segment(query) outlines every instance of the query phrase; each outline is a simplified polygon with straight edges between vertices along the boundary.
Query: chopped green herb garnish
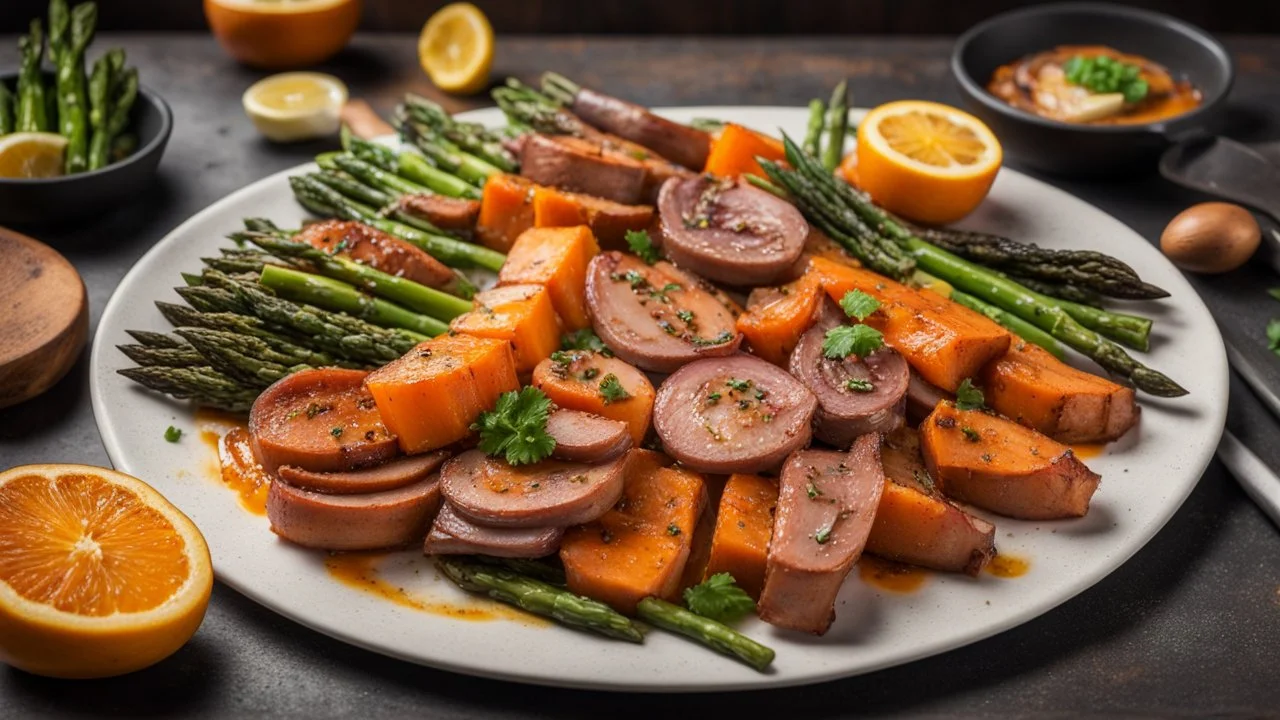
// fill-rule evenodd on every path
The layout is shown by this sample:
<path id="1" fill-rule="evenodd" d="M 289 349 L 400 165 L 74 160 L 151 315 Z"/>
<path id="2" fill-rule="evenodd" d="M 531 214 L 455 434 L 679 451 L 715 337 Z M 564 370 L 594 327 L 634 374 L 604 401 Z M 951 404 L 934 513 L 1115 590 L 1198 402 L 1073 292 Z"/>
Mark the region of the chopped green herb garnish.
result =
<path id="1" fill-rule="evenodd" d="M 521 390 L 503 393 L 499 398 L 494 410 L 482 413 L 472 429 L 478 431 L 480 436 L 479 448 L 489 455 L 504 457 L 509 464 L 517 465 L 537 462 L 549 456 L 555 447 L 555 440 L 546 431 L 547 419 L 550 411 L 551 401 L 542 391 L 534 387 L 526 387 Z"/>
<path id="2" fill-rule="evenodd" d="M 713 392 L 707 395 L 707 404 L 716 404 L 722 397 L 721 393 L 717 392 Z"/>
<path id="3" fill-rule="evenodd" d="M 647 264 L 652 265 L 663 258 L 661 253 L 654 245 L 647 231 L 628 230 L 625 235 L 626 241 L 632 252 Z"/>
<path id="4" fill-rule="evenodd" d="M 676 314 L 679 319 L 688 325 L 692 325 L 695 317 L 694 313 L 687 309 L 680 309 Z"/>
<path id="5" fill-rule="evenodd" d="M 621 275 L 619 279 L 624 280 L 634 289 L 648 284 L 646 277 L 640 272 L 635 270 L 631 270 Z"/>
<path id="6" fill-rule="evenodd" d="M 843 359 L 851 355 L 865 357 L 883 347 L 883 336 L 881 332 L 867 325 L 854 325 L 834 327 L 826 333 L 823 343 L 823 355 L 830 359 Z"/>
<path id="7" fill-rule="evenodd" d="M 1149 91 L 1149 84 L 1140 77 L 1141 69 L 1138 65 L 1125 63 L 1105 55 L 1090 57 L 1076 55 L 1068 60 L 1063 66 L 1067 81 L 1073 84 L 1085 87 L 1095 93 L 1122 93 L 1126 102 L 1135 103 L 1145 98 Z"/>
<path id="8" fill-rule="evenodd" d="M 845 386 L 850 391 L 861 393 L 868 393 L 874 391 L 874 384 L 868 380 L 862 379 L 850 379 L 846 381 Z"/>
<path id="9" fill-rule="evenodd" d="M 966 440 L 970 442 L 978 442 L 981 438 L 980 433 L 970 426 L 962 426 L 961 430 L 964 435 Z"/>
<path id="10" fill-rule="evenodd" d="M 570 353 L 560 350 L 556 350 L 550 356 L 551 361 L 558 365 L 566 365 L 571 364 L 574 360 L 574 356 Z"/>
<path id="11" fill-rule="evenodd" d="M 725 383 L 729 388 L 740 392 L 744 392 L 752 387 L 752 380 L 744 380 L 736 378 L 730 378 Z"/>
<path id="12" fill-rule="evenodd" d="M 625 400 L 631 397 L 615 374 L 611 373 L 605 376 L 601 381 L 599 385 L 600 393 L 606 405 Z"/>
<path id="13" fill-rule="evenodd" d="M 731 573 L 714 573 L 700 584 L 687 588 L 683 595 L 685 603 L 689 610 L 699 615 L 724 623 L 731 623 L 755 611 L 755 603 L 748 594 L 739 587 Z"/>
<path id="14" fill-rule="evenodd" d="M 585 370 L 582 374 L 582 380 L 591 380 L 598 376 L 600 371 L 598 368 L 591 367 Z"/>
<path id="15" fill-rule="evenodd" d="M 985 405 L 985 398 L 982 390 L 974 386 L 970 378 L 965 378 L 960 384 L 956 391 L 956 407 L 961 411 L 982 409 Z"/>
<path id="16" fill-rule="evenodd" d="M 860 290 L 853 290 L 845 293 L 840 301 L 840 305 L 848 316 L 863 321 L 879 308 L 880 302 L 873 297 Z"/>
<path id="17" fill-rule="evenodd" d="M 344 429 L 340 426 L 336 426 L 330 429 L 330 435 L 336 438 L 343 436 Z"/>
<path id="18" fill-rule="evenodd" d="M 819 490 L 816 486 L 814 482 L 810 481 L 806 487 L 806 493 L 809 499 L 814 499 L 823 493 Z"/>
<path id="19" fill-rule="evenodd" d="M 670 523 L 667 527 L 667 534 L 671 536 L 677 536 L 681 534 L 681 530 L 678 525 L 674 523 Z"/>
<path id="20" fill-rule="evenodd" d="M 183 434 L 182 430 L 174 426 L 169 426 L 164 433 L 164 438 L 167 442 L 174 443 L 178 442 Z"/>
<path id="21" fill-rule="evenodd" d="M 612 357 L 613 353 L 589 327 L 561 336 L 561 350 L 584 350 L 598 352 L 607 357 Z"/>
<path id="22" fill-rule="evenodd" d="M 816 532 L 813 539 L 819 544 L 825 544 L 830 538 L 832 530 L 831 526 L 827 526 Z"/>
<path id="23" fill-rule="evenodd" d="M 724 330 L 716 336 L 712 338 L 693 337 L 690 341 L 692 344 L 700 346 L 708 346 L 724 344 L 730 341 L 734 338 L 734 333 L 728 330 Z"/>

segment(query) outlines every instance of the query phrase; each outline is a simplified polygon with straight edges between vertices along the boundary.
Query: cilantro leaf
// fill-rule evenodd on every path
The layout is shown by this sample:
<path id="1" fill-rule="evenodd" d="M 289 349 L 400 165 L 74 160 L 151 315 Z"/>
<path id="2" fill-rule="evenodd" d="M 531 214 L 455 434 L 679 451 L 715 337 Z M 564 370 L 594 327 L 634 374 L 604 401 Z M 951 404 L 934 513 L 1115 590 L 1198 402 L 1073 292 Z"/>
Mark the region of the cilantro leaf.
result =
<path id="1" fill-rule="evenodd" d="M 472 428 L 480 433 L 480 449 L 489 455 L 503 457 L 512 465 L 535 463 L 549 457 L 555 446 L 555 440 L 545 430 L 551 403 L 550 399 L 539 389 L 530 386 L 520 390 L 503 393 L 499 398 L 494 410 L 482 413 Z"/>
<path id="2" fill-rule="evenodd" d="M 880 302 L 873 297 L 860 290 L 853 290 L 846 293 L 840 300 L 840 304 L 847 315 L 860 321 L 864 320 L 879 308 Z"/>
<path id="3" fill-rule="evenodd" d="M 654 245 L 647 231 L 628 230 L 625 235 L 626 241 L 632 252 L 647 264 L 652 265 L 662 259 L 662 254 Z"/>
<path id="4" fill-rule="evenodd" d="M 843 359 L 851 355 L 866 357 L 883 346 L 883 336 L 881 332 L 866 325 L 855 325 L 834 327 L 826 333 L 823 343 L 823 350 L 824 356 L 830 359 Z"/>
<path id="5" fill-rule="evenodd" d="M 611 357 L 613 353 L 590 328 L 584 328 L 564 335 L 561 339 L 561 350 L 585 350 L 598 352 L 607 357 Z"/>
<path id="6" fill-rule="evenodd" d="M 956 391 L 956 407 L 961 410 L 973 410 L 982 409 L 985 405 L 985 398 L 982 390 L 973 385 L 971 379 L 967 378 L 961 382 Z"/>
<path id="7" fill-rule="evenodd" d="M 174 443 L 178 442 L 182 436 L 183 432 L 182 430 L 174 426 L 169 426 L 164 433 L 164 438 L 167 442 Z"/>
<path id="8" fill-rule="evenodd" d="M 755 610 L 755 603 L 748 594 L 739 587 L 731 574 L 723 572 L 714 574 L 701 583 L 686 589 L 683 596 L 687 608 L 696 614 L 724 623 L 734 622 Z"/>
<path id="9" fill-rule="evenodd" d="M 625 400 L 631 397 L 615 374 L 609 373 L 603 378 L 599 384 L 599 391 L 606 405 Z"/>
<path id="10" fill-rule="evenodd" d="M 1147 81 L 1141 78 L 1141 68 L 1136 65 L 1125 63 L 1104 55 L 1089 57 L 1076 55 L 1063 64 L 1063 70 L 1069 83 L 1082 86 L 1095 93 L 1120 93 L 1124 95 L 1124 100 L 1129 103 L 1136 103 L 1145 98 L 1150 89 Z"/>

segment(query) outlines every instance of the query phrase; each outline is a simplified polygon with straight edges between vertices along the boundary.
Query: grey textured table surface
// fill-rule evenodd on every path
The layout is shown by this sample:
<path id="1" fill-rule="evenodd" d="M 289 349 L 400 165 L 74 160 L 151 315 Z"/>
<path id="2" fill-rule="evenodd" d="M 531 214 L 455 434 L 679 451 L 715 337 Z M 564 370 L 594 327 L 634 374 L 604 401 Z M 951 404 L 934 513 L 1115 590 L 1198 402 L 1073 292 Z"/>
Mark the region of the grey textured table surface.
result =
<path id="1" fill-rule="evenodd" d="M 1280 705 L 1280 535 L 1215 461 L 1183 508 L 1145 549 L 1095 587 L 1036 620 L 981 643 L 901 667 L 809 688 L 689 697 L 616 695 L 531 687 L 463 677 L 391 660 L 340 643 L 288 621 L 219 584 L 204 624 L 189 645 L 159 665 L 123 679 L 62 683 L 0 667 L 0 716 L 173 715 L 196 717 L 286 716 L 487 718 L 681 716 L 822 718 L 875 714 L 1277 714 Z M 502 38 L 494 76 L 556 70 L 589 84 L 647 104 L 801 104 L 848 75 L 860 106 L 911 96 L 957 102 L 946 65 L 948 39 L 678 40 Z M 259 139 L 240 110 L 239 95 L 259 74 L 236 66 L 204 35 L 102 37 L 99 47 L 123 45 L 149 85 L 173 105 L 177 124 L 157 181 L 139 200 L 84 229 L 31 232 L 63 250 L 86 279 L 94 323 L 120 279 L 141 254 L 181 221 L 219 198 L 263 176 L 310 159 L 325 143 L 277 147 Z M 69 377 L 43 398 L 0 412 L 0 469 L 22 463 L 60 461 L 106 464 L 88 398 L 86 353 Z M 1230 135 L 1253 143 L 1280 140 L 1280 38 L 1238 37 L 1227 39 L 1241 72 L 1232 101 Z M 427 93 L 410 36 L 362 36 L 326 68 L 384 112 L 408 88 Z M 1280 279 L 1259 265 L 1224 277 L 1194 280 L 1229 338 L 1267 368 L 1280 386 L 1280 361 L 1261 347 L 1265 317 L 1280 311 L 1261 291 Z M 1106 183 L 1057 183 L 1154 239 L 1172 214 L 1199 198 L 1150 177 Z M 1232 426 L 1274 468 L 1280 468 L 1280 428 L 1246 391 L 1232 397 Z M 0 38 L 0 69 L 17 65 L 14 38 Z M 1137 470 L 1136 481 L 1160 483 Z"/>

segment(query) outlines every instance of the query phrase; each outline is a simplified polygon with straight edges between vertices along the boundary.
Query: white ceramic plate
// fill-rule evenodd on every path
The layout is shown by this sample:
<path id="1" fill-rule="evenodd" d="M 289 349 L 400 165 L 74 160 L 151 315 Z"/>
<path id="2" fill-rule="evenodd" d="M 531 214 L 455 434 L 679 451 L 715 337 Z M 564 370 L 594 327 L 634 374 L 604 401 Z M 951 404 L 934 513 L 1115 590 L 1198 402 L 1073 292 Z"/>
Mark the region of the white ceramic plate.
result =
<path id="1" fill-rule="evenodd" d="M 1167 301 L 1133 306 L 1157 321 L 1149 362 L 1192 390 L 1188 397 L 1164 402 L 1144 397 L 1140 426 L 1088 464 L 1104 477 L 1088 517 L 1074 521 L 1026 523 L 996 518 L 998 548 L 1030 560 L 1030 571 L 1016 579 L 935 574 L 916 592 L 896 595 L 863 583 L 854 571 L 841 593 L 835 625 L 822 639 L 782 631 L 751 621 L 743 630 L 778 650 L 774 669 L 763 675 L 675 636 L 654 631 L 642 647 L 610 641 L 560 628 L 503 620 L 472 622 L 407 608 L 337 582 L 323 569 L 324 556 L 275 539 L 265 518 L 244 512 L 234 494 L 210 476 L 213 454 L 196 439 L 191 409 L 145 391 L 115 372 L 130 363 L 114 346 L 129 342 L 124 329 L 168 330 L 152 301 L 175 300 L 180 271 L 196 271 L 246 216 L 269 217 L 288 227 L 305 216 L 292 198 L 285 176 L 312 168 L 304 166 L 256 182 L 205 209 L 164 238 L 125 277 L 106 308 L 93 346 L 91 398 L 105 447 L 116 468 L 152 483 L 195 520 L 209 541 L 218 578 L 269 608 L 323 633 L 382 654 L 457 672 L 552 685 L 638 691 L 703 691 L 803 684 L 863 673 L 925 657 L 985 638 L 1034 618 L 1093 585 L 1140 549 L 1166 522 L 1194 487 L 1211 457 L 1224 425 L 1228 366 L 1216 324 L 1189 284 L 1153 247 L 1117 220 L 1061 191 L 1010 170 L 1002 171 L 987 202 L 965 225 L 1052 247 L 1101 249 L 1128 262 L 1173 294 Z M 382 569 L 384 578 L 417 597 L 465 604 L 469 598 L 436 574 L 427 559 L 412 551 L 389 556 Z M 807 113 L 802 109 L 708 107 L 669 110 L 671 118 L 718 117 L 768 131 L 802 133 Z M 164 442 L 164 429 L 173 423 L 189 432 L 179 444 Z M 500 123 L 496 111 L 480 111 L 471 119 Z"/>

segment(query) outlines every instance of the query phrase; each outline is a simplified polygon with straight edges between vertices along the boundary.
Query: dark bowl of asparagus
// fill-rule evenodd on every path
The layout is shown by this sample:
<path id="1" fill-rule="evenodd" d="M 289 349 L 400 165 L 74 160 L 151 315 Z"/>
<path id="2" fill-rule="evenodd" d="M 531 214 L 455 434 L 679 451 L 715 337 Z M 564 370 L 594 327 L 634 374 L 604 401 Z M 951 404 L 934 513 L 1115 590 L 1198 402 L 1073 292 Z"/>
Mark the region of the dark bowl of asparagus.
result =
<path id="1" fill-rule="evenodd" d="M 0 74 L 0 143 L 19 134 L 40 133 L 65 139 L 61 173 L 52 177 L 0 177 L 0 224 L 19 225 L 67 224 L 93 217 L 125 204 L 131 198 L 144 197 L 172 131 L 173 113 L 160 96 L 139 84 L 137 68 L 127 67 L 124 51 L 110 48 L 90 63 L 86 57 L 96 22 L 96 5 L 86 2 L 69 9 L 65 0 L 53 0 L 49 6 L 47 43 L 42 20 L 32 20 L 28 33 L 20 39 L 21 58 L 19 70 Z"/>

